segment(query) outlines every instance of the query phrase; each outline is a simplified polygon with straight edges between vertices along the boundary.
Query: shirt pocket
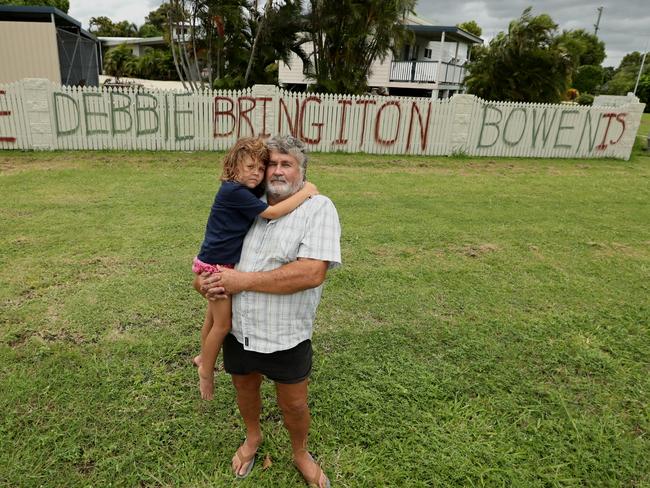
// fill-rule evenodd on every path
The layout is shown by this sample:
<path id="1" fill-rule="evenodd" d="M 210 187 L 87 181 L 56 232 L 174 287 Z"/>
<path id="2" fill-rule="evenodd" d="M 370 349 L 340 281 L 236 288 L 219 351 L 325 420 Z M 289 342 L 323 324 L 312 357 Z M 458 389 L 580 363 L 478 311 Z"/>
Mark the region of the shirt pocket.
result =
<path id="1" fill-rule="evenodd" d="M 274 236 L 270 237 L 271 241 L 275 242 L 273 249 L 269 249 L 269 257 L 281 264 L 285 264 L 296 260 L 303 237 L 303 229 L 293 225 L 282 225 L 274 228 Z"/>

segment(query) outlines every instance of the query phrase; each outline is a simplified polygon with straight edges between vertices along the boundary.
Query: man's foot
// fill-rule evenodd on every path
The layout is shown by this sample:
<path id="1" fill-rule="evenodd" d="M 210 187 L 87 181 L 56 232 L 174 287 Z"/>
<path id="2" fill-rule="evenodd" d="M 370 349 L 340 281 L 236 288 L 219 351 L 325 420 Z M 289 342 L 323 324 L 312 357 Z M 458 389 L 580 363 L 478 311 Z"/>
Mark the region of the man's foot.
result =
<path id="1" fill-rule="evenodd" d="M 257 451 L 258 448 L 261 443 L 262 438 L 261 437 L 255 442 L 246 438 L 242 444 L 237 450 L 234 457 L 232 459 L 232 468 L 237 478 L 244 478 L 249 475 L 254 465 Z"/>
<path id="2" fill-rule="evenodd" d="M 293 462 L 296 467 L 301 473 L 303 477 L 310 487 L 325 488 L 329 488 L 331 483 L 320 467 L 306 449 L 304 449 L 294 454 Z"/>
<path id="3" fill-rule="evenodd" d="M 198 368 L 199 382 L 199 386 L 202 400 L 212 400 L 214 395 L 214 372 L 210 371 L 209 373 L 205 372 L 205 368 L 201 364 Z"/>

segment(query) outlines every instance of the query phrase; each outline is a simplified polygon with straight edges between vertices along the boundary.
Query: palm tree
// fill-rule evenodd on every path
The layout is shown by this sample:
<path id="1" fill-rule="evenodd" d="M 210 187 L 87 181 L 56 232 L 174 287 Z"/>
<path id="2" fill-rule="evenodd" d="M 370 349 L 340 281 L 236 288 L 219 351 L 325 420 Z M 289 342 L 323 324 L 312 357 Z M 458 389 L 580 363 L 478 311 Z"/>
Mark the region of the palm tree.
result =
<path id="1" fill-rule="evenodd" d="M 307 16 L 311 41 L 314 47 L 314 62 L 311 77 L 315 79 L 317 88 L 328 92 L 363 93 L 367 88 L 367 80 L 371 65 L 375 59 L 384 59 L 390 50 L 398 48 L 408 36 L 403 21 L 407 13 L 412 12 L 417 0 L 310 0 L 311 9 Z"/>
<path id="2" fill-rule="evenodd" d="M 504 100 L 526 102 L 560 102 L 569 86 L 572 69 L 571 57 L 561 46 L 556 35 L 557 26 L 548 15 L 544 14 L 533 17 L 530 8 L 526 8 L 520 18 L 511 22 L 507 33 L 501 32 L 490 43 L 488 47 L 476 49 L 474 60 L 468 66 L 468 75 L 465 81 L 469 92 L 489 100 Z"/>

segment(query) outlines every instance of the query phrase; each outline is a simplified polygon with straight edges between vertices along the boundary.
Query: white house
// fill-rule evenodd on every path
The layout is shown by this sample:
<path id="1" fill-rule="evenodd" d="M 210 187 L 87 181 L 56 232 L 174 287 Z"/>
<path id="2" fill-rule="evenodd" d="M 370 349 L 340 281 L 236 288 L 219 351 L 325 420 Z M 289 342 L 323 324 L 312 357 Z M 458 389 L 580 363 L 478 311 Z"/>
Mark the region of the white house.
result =
<path id="1" fill-rule="evenodd" d="M 384 61 L 376 60 L 371 67 L 368 83 L 369 87 L 383 92 L 387 91 L 392 95 L 430 96 L 434 98 L 445 98 L 464 91 L 465 64 L 470 60 L 471 45 L 484 43 L 482 39 L 455 26 L 439 26 L 433 25 L 417 17 L 408 17 L 406 26 L 413 34 L 413 43 L 406 45 L 396 57 L 389 53 Z M 285 88 L 301 90 L 314 81 L 304 75 L 303 62 L 293 53 L 288 64 L 279 62 L 279 84 Z M 313 47 L 306 43 L 305 48 L 308 52 L 313 51 Z"/>
<path id="2" fill-rule="evenodd" d="M 134 55 L 138 57 L 143 55 L 147 47 L 156 48 L 165 48 L 166 44 L 162 36 L 156 37 L 140 38 L 142 37 L 112 37 L 98 36 L 98 38 L 101 43 L 102 49 L 102 53 L 105 54 L 107 50 L 125 44 L 129 47 Z"/>

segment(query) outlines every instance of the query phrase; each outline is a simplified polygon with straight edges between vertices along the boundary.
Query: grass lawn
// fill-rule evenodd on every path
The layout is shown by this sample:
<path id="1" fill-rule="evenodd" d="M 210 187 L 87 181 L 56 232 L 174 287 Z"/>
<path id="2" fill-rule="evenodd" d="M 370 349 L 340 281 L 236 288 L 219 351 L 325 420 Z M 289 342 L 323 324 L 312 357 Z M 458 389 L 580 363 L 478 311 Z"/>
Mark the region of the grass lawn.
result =
<path id="1" fill-rule="evenodd" d="M 329 275 L 317 320 L 310 403 L 313 415 L 311 448 L 337 487 L 509 486 L 650 486 L 650 155 L 637 150 L 631 160 L 535 160 L 314 154 L 309 176 L 336 204 L 342 221 L 344 267 Z M 186 487 L 231 486 L 230 458 L 244 435 L 227 376 L 218 374 L 215 402 L 200 402 L 191 356 L 197 352 L 204 301 L 190 289 L 190 262 L 197 250 L 216 187 L 219 154 L 198 153 L 57 152 L 41 153 L 0 152 L 0 472 L 0 485 L 11 487 L 153 486 Z M 270 384 L 265 382 L 263 424 L 266 438 L 260 453 L 273 461 L 267 471 L 259 464 L 241 487 L 299 487 L 303 481 L 291 464 L 288 441 Z"/>

